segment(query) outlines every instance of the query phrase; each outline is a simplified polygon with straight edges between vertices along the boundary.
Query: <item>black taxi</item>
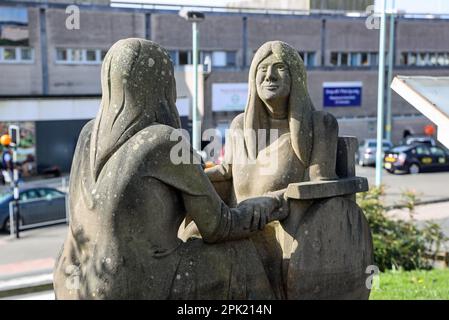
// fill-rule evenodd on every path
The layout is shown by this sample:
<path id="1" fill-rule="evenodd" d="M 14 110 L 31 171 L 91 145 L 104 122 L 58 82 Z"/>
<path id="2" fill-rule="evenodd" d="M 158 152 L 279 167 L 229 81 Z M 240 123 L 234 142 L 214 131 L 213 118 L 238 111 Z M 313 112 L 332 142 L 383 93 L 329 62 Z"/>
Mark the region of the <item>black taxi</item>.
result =
<path id="1" fill-rule="evenodd" d="M 425 171 L 432 171 L 449 170 L 449 154 L 441 148 L 424 144 L 418 144 L 416 145 L 409 145 L 397 146 L 390 150 L 385 152 L 384 161 L 384 168 L 391 173 L 395 173 L 397 171 L 405 171 L 411 174 L 416 174 Z"/>

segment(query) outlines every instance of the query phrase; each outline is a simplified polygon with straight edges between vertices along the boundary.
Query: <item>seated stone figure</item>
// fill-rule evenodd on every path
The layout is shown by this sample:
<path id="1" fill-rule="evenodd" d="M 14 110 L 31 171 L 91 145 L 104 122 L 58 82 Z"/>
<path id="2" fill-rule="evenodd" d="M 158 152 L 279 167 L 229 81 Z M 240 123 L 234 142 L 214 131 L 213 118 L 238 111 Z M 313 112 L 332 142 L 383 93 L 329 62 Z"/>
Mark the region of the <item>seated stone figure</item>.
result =
<path id="1" fill-rule="evenodd" d="M 102 99 L 99 112 L 95 120 L 88 123 L 81 132 L 73 161 L 70 180 L 69 202 L 71 219 L 68 233 L 54 270 L 54 288 L 57 299 L 271 299 L 275 297 L 261 261 L 252 242 L 247 238 L 272 221 L 284 218 L 289 214 L 281 193 L 248 199 L 232 210 L 221 200 L 199 164 L 173 164 L 169 153 L 176 144 L 185 142 L 172 141 L 171 136 L 174 130 L 180 127 L 180 120 L 175 106 L 176 92 L 172 65 L 167 51 L 151 41 L 140 39 L 119 40 L 108 52 L 102 66 Z M 203 238 L 182 242 L 177 236 L 178 229 L 187 212 L 191 215 Z M 191 151 L 191 159 L 197 156 Z"/>
<path id="2" fill-rule="evenodd" d="M 362 244 L 344 242 L 341 236 L 325 240 L 345 247 L 340 249 L 322 242 L 321 234 L 333 234 L 331 220 L 337 226 L 347 221 L 357 220 L 349 227 L 343 224 L 340 230 L 347 237 L 363 235 L 369 237 L 369 230 L 362 212 L 350 198 L 336 197 L 338 193 L 319 192 L 319 188 L 341 187 L 344 182 L 355 186 L 355 181 L 340 182 L 336 173 L 338 137 L 338 123 L 330 113 L 315 110 L 308 93 L 305 67 L 297 51 L 284 42 L 272 41 L 264 44 L 256 52 L 249 71 L 249 96 L 245 112 L 233 120 L 226 143 L 224 164 L 205 170 L 223 199 L 230 205 L 241 202 L 251 197 L 262 195 L 270 191 L 281 191 L 288 187 L 295 198 L 295 188 L 318 190 L 313 197 L 291 199 L 291 212 L 288 218 L 281 223 L 275 221 L 267 225 L 262 232 L 253 235 L 252 239 L 262 260 L 277 299 L 326 298 L 366 298 L 369 293 L 364 284 L 363 273 L 371 260 L 370 237 Z M 311 241 L 316 243 L 319 256 L 315 256 L 304 247 Z M 347 254 L 345 262 L 336 258 L 340 254 L 344 255 L 352 250 L 355 255 L 362 254 L 361 258 L 354 258 L 353 254 Z M 316 231 L 315 239 L 303 239 L 312 229 Z M 194 228 L 191 224 L 185 231 L 193 233 Z M 355 188 L 349 194 L 364 190 Z M 328 265 L 319 264 L 328 260 Z M 328 284 L 323 286 L 323 279 Z M 339 288 L 330 289 L 332 285 Z M 329 271 L 334 267 L 333 273 Z"/>

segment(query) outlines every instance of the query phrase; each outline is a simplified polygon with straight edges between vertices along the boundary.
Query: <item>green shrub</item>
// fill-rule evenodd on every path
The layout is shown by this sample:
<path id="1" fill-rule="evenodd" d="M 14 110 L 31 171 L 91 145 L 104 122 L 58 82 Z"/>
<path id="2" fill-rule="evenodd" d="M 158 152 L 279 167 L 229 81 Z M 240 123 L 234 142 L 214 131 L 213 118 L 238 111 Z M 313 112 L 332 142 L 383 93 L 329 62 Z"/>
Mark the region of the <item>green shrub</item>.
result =
<path id="1" fill-rule="evenodd" d="M 431 269 L 436 256 L 444 242 L 448 240 L 441 231 L 440 225 L 428 221 L 423 227 L 419 228 L 416 224 L 413 218 L 414 207 L 417 200 L 416 195 L 412 192 L 407 192 L 402 195 L 405 200 L 404 207 L 408 208 L 410 216 L 410 220 L 406 221 L 389 219 L 386 215 L 386 209 L 381 200 L 384 190 L 383 188 L 373 188 L 367 192 L 358 194 L 357 200 L 359 205 L 363 210 L 369 223 L 373 235 L 374 257 L 375 263 L 381 271 L 388 269 L 402 269 L 406 270 L 423 269 Z"/>

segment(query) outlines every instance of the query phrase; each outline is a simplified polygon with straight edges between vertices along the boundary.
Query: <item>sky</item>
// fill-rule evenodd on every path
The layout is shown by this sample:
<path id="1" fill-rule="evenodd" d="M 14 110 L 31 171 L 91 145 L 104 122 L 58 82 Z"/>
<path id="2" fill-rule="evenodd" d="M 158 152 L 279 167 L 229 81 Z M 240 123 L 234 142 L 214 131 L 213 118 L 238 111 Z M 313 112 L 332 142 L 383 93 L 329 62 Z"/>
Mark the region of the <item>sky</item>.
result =
<path id="1" fill-rule="evenodd" d="M 449 0 L 387 0 L 387 8 L 391 8 L 392 4 L 397 10 L 405 11 L 408 13 L 434 14 L 449 14 Z M 381 0 L 376 0 L 376 12 L 381 6 Z"/>
<path id="2" fill-rule="evenodd" d="M 394 5 L 396 9 L 412 14 L 412 13 L 425 14 L 449 14 L 449 0 L 386 0 L 387 4 L 387 9 Z M 126 2 L 137 3 L 160 4 L 162 5 L 167 4 L 197 6 L 213 6 L 222 7 L 227 5 L 225 4 L 233 0 L 110 0 L 113 2 Z M 381 6 L 381 0 L 374 0 L 377 12 Z"/>

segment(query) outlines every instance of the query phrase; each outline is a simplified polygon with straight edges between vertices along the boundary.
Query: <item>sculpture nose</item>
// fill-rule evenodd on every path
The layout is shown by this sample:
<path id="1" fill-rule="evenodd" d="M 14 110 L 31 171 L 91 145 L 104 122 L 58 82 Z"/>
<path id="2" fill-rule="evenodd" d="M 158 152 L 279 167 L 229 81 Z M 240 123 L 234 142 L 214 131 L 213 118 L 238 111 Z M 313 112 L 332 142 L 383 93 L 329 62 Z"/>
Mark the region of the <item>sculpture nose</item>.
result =
<path id="1" fill-rule="evenodd" d="M 266 79 L 264 80 L 269 82 L 277 80 L 276 70 L 275 70 L 274 66 L 268 66 L 265 78 Z"/>

